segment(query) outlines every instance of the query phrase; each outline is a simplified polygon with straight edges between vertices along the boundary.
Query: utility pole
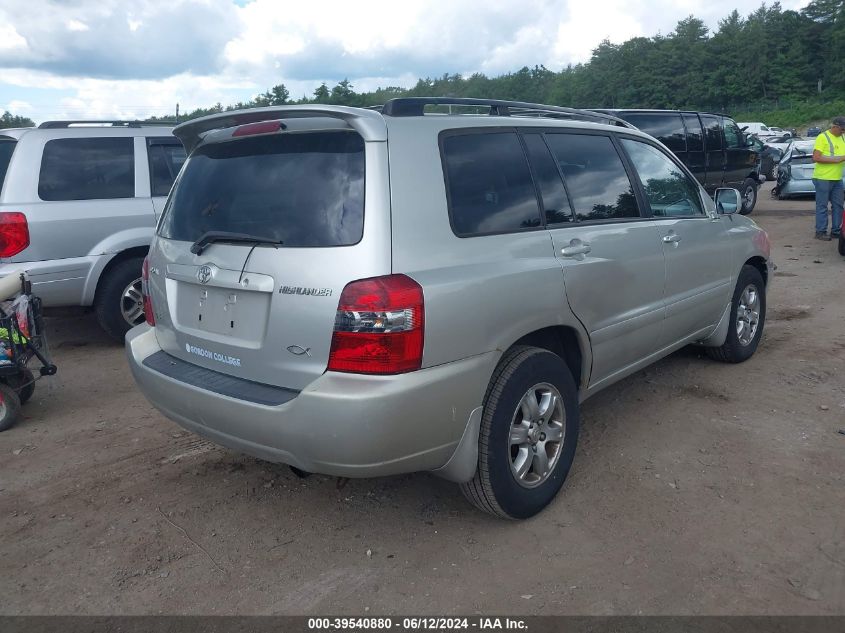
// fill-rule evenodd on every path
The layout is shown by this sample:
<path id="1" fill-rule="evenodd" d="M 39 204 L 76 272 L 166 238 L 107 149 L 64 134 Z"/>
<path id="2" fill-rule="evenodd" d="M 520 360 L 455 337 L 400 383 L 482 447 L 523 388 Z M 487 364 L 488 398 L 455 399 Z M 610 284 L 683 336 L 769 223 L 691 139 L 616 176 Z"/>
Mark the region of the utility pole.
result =
<path id="1" fill-rule="evenodd" d="M 178 125 L 179 121 L 179 103 L 177 103 L 176 106 L 176 122 Z"/>

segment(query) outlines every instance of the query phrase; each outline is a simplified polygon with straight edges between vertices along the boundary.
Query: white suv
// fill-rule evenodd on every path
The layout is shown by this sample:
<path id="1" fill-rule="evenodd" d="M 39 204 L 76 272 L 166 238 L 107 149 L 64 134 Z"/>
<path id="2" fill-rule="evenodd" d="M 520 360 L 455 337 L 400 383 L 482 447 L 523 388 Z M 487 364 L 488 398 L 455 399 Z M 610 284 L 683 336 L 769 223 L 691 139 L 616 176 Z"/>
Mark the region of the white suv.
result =
<path id="1" fill-rule="evenodd" d="M 136 122 L 55 121 L 42 123 L 38 128 L 0 129 L 0 277 L 22 268 L 29 272 L 35 293 L 41 297 L 45 306 L 93 306 L 103 329 L 119 340 L 129 328 L 143 321 L 140 274 L 142 261 L 148 250 L 156 221 L 175 178 L 185 159 L 185 151 L 170 127 L 146 126 Z"/>

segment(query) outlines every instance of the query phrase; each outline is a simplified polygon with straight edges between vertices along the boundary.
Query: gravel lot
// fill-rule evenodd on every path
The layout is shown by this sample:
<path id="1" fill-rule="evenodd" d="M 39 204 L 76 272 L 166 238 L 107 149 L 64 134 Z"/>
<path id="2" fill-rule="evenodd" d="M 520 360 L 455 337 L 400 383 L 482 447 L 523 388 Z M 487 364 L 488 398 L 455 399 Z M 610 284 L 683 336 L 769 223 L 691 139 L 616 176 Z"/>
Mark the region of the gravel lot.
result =
<path id="1" fill-rule="evenodd" d="M 812 240 L 812 201 L 770 201 L 766 185 L 753 218 L 769 231 L 778 268 L 769 299 L 768 321 L 759 353 L 745 365 L 729 366 L 710 361 L 693 349 L 684 350 L 599 394 L 584 405 L 582 437 L 573 471 L 557 501 L 538 517 L 523 523 L 497 521 L 470 508 L 454 485 L 426 474 L 345 483 L 319 475 L 300 481 L 289 469 L 219 449 L 181 430 L 152 409 L 136 389 L 119 346 L 107 341 L 89 315 L 50 318 L 53 351 L 60 373 L 39 383 L 21 424 L 0 436 L 0 610 L 3 614 L 240 614 L 385 613 L 473 614 L 845 614 L 845 434 L 845 366 L 845 264 L 832 243 Z"/>

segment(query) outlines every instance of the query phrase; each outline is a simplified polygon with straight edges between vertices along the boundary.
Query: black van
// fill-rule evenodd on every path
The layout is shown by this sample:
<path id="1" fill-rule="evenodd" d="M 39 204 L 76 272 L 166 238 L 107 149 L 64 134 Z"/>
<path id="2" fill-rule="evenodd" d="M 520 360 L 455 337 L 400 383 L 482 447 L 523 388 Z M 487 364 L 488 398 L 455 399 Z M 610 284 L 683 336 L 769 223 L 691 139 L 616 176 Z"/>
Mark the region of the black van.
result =
<path id="1" fill-rule="evenodd" d="M 760 155 L 733 119 L 724 114 L 689 111 L 664 110 L 602 109 L 598 110 L 619 117 L 659 140 L 678 156 L 711 195 L 720 187 L 737 188 L 743 196 L 741 214 L 748 214 L 752 212 L 757 200 L 757 190 L 761 181 Z"/>

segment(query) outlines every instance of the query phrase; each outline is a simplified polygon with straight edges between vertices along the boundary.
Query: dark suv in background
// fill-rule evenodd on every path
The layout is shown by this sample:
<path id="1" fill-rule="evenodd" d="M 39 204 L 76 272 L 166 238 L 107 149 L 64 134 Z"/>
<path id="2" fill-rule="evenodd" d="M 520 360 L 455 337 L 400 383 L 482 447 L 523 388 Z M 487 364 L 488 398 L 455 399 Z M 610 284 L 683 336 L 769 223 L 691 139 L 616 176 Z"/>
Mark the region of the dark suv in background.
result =
<path id="1" fill-rule="evenodd" d="M 742 214 L 748 214 L 753 211 L 757 198 L 757 190 L 761 181 L 760 155 L 733 119 L 723 114 L 691 111 L 659 110 L 614 110 L 604 109 L 598 111 L 611 114 L 628 122 L 659 140 L 682 160 L 710 195 L 719 187 L 735 188 L 742 193 Z"/>

